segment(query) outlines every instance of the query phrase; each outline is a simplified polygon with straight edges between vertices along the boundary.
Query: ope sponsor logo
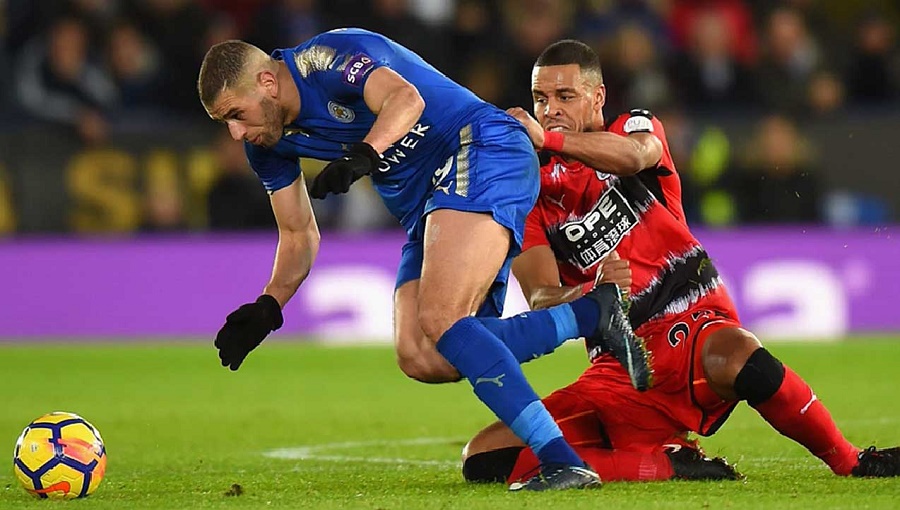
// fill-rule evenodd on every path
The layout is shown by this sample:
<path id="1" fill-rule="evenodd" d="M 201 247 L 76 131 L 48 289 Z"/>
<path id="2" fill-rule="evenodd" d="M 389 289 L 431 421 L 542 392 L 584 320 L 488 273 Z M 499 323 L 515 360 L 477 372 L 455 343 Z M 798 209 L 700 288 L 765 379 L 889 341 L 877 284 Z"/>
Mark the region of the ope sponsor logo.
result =
<path id="1" fill-rule="evenodd" d="M 594 232 L 597 228 L 597 224 L 602 220 L 608 220 L 617 210 L 615 202 L 609 194 L 605 194 L 601 199 L 598 207 L 589 213 L 581 222 L 568 224 L 563 227 L 564 234 L 569 241 L 574 242 L 580 241 L 587 233 Z"/>

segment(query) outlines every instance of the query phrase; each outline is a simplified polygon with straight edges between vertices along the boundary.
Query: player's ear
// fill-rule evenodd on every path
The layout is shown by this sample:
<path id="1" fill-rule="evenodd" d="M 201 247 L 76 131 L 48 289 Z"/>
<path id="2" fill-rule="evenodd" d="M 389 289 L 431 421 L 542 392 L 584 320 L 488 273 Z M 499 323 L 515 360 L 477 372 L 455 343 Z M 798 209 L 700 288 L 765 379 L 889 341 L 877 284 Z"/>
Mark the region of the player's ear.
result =
<path id="1" fill-rule="evenodd" d="M 266 90 L 267 94 L 272 97 L 276 97 L 278 93 L 278 82 L 276 74 L 270 70 L 264 69 L 257 74 L 257 84 L 261 87 Z"/>
<path id="2" fill-rule="evenodd" d="M 605 85 L 601 83 L 593 88 L 593 108 L 595 114 L 599 114 L 605 104 L 606 94 L 606 90 Z"/>

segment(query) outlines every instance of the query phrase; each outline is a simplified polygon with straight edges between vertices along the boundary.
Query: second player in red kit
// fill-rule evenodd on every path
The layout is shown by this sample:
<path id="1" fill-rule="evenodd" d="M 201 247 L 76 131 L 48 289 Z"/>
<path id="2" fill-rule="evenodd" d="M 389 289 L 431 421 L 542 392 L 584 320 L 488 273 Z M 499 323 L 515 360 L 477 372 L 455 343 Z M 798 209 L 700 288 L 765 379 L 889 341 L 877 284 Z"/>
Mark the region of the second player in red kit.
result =
<path id="1" fill-rule="evenodd" d="M 628 316 L 633 328 L 644 340 L 653 357 L 653 387 L 645 393 L 635 391 L 621 365 L 599 346 L 586 344 L 591 363 L 578 380 L 546 397 L 543 401 L 576 451 L 606 480 L 655 480 L 674 478 L 736 478 L 735 472 L 720 459 L 707 459 L 686 437 L 691 431 L 707 436 L 717 431 L 740 400 L 745 400 L 779 432 L 803 445 L 839 475 L 888 476 L 900 475 L 900 450 L 858 449 L 844 438 L 819 398 L 798 375 L 768 352 L 752 333 L 742 328 L 734 306 L 711 259 L 689 228 L 682 209 L 680 180 L 668 149 L 663 123 L 647 110 L 633 110 L 605 125 L 602 110 L 606 95 L 598 57 L 587 45 L 569 40 L 550 45 L 536 61 L 532 77 L 535 118 L 518 107 L 508 111 L 525 126 L 536 148 L 543 152 L 539 200 L 527 219 L 523 251 L 512 266 L 531 308 L 539 309 L 574 300 L 608 277 L 597 272 L 625 265 L 630 271 Z M 476 434 L 465 451 L 464 473 L 469 480 L 524 479 L 538 466 L 530 452 L 498 423 Z"/>

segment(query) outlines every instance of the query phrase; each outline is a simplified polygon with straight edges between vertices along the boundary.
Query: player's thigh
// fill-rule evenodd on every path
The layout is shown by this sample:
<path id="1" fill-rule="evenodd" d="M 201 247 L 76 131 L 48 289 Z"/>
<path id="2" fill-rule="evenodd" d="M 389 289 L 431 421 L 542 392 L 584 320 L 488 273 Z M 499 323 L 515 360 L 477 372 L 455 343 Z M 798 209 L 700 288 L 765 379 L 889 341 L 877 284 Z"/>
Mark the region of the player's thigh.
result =
<path id="1" fill-rule="evenodd" d="M 420 324 L 426 335 L 434 341 L 438 340 L 451 325 L 461 318 L 475 313 L 480 307 L 510 252 L 510 234 L 507 228 L 496 222 L 491 214 L 462 211 L 450 209 L 438 209 L 427 216 L 424 237 L 424 254 L 421 278 L 419 283 L 418 312 Z"/>

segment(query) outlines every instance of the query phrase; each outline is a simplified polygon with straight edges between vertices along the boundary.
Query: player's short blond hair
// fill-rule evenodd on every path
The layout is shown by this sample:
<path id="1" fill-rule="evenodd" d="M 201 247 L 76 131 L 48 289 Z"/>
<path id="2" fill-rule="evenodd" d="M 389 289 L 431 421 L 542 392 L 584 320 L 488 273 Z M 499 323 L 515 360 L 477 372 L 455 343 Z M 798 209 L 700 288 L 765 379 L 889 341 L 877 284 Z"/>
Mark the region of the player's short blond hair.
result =
<path id="1" fill-rule="evenodd" d="M 274 69 L 274 62 L 269 55 L 254 45 L 238 40 L 228 40 L 212 46 L 205 55 L 200 70 L 197 85 L 201 103 L 209 111 L 221 92 L 225 90 L 239 90 L 252 84 L 258 72 L 264 69 Z"/>

